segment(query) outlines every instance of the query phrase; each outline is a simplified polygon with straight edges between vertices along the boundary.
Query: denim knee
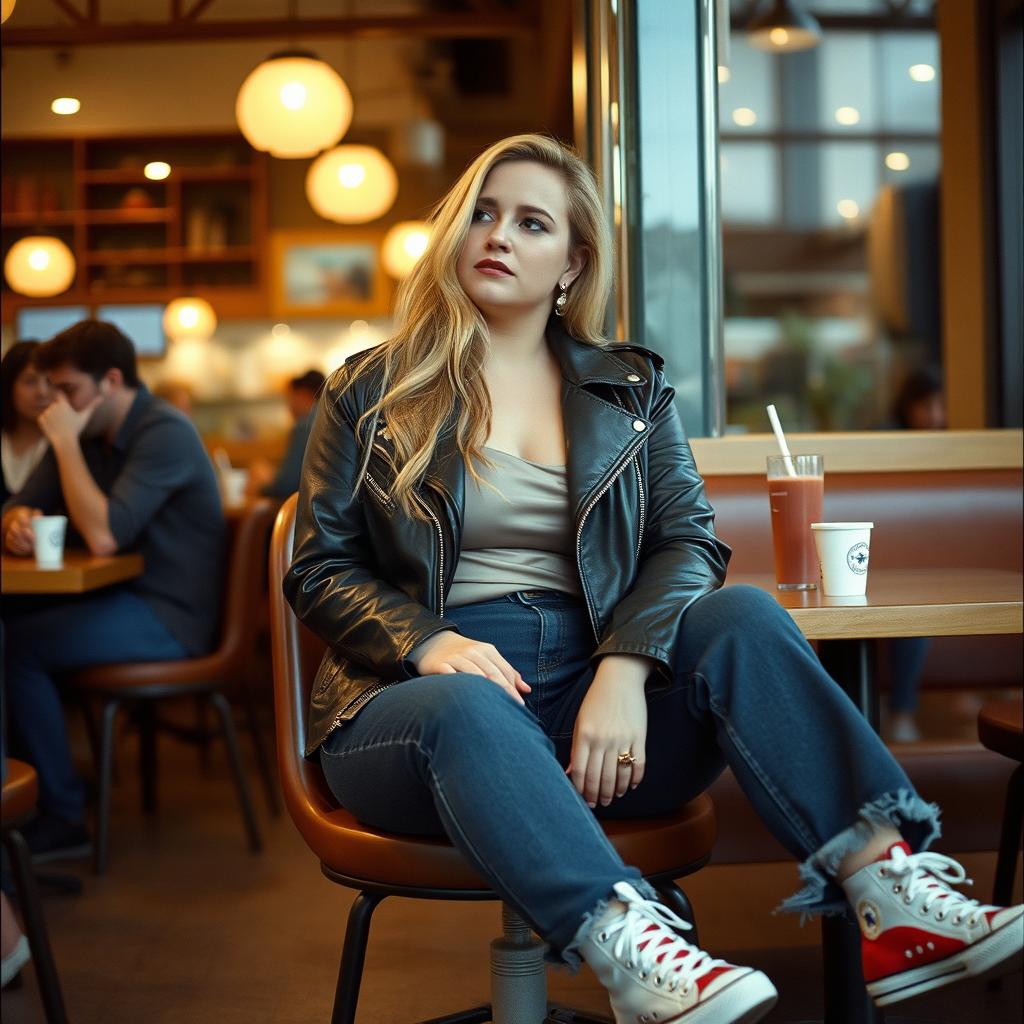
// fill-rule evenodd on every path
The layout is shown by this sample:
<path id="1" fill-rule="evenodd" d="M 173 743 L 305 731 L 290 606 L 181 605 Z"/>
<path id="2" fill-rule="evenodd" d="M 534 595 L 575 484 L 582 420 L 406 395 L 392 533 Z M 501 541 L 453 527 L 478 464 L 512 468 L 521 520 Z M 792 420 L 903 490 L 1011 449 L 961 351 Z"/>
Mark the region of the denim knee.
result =
<path id="1" fill-rule="evenodd" d="M 792 626 L 792 620 L 772 595 L 752 585 L 738 584 L 722 588 L 699 599 L 687 611 L 684 621 L 686 631 L 705 635 L 707 639 L 738 638 L 770 635 L 781 627 L 785 629 Z"/>
<path id="2" fill-rule="evenodd" d="M 514 734 L 534 732 L 540 735 L 553 751 L 554 745 L 544 735 L 535 717 L 507 693 L 504 689 L 485 677 L 468 673 L 455 673 L 420 677 L 426 685 L 419 695 L 420 722 L 425 738 L 466 735 L 494 738 Z"/>

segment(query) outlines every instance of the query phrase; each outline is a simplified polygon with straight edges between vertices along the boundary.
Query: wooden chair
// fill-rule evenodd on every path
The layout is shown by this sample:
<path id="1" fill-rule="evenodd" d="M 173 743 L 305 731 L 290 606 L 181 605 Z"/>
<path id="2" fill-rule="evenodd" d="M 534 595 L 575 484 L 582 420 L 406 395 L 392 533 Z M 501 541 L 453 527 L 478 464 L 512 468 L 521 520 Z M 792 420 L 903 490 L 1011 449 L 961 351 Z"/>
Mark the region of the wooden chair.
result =
<path id="1" fill-rule="evenodd" d="M 311 684 L 325 648 L 322 642 L 300 624 L 283 598 L 282 583 L 292 558 L 296 496 L 283 504 L 274 527 L 270 555 L 270 604 L 276 712 L 278 764 L 286 807 L 328 879 L 359 891 L 350 911 L 337 983 L 332 1024 L 354 1023 L 371 916 L 376 906 L 388 895 L 450 900 L 495 900 L 499 898 L 446 840 L 384 833 L 363 825 L 335 802 L 317 761 L 305 759 L 306 720 Z M 708 861 L 715 838 L 714 808 L 709 797 L 704 794 L 673 815 L 652 819 L 606 822 L 602 826 L 625 861 L 636 865 L 677 913 L 692 922 L 693 916 L 688 900 L 673 880 L 695 871 Z M 601 1020 L 547 1004 L 541 944 L 533 940 L 523 919 L 506 905 L 503 911 L 505 938 L 492 944 L 492 1003 L 435 1019 L 430 1024 L 500 1020 L 540 1020 L 545 1017 L 584 1024 Z M 510 978 L 516 970 L 530 978 Z M 688 932 L 688 940 L 697 941 L 695 932 Z M 523 961 L 533 959 L 528 971 Z"/>
<path id="2" fill-rule="evenodd" d="M 20 832 L 20 825 L 31 817 L 35 810 L 38 796 L 38 779 L 34 768 L 18 760 L 6 759 L 6 768 L 0 803 L 0 835 L 9 859 L 45 1013 L 47 1024 L 66 1024 L 67 1018 L 58 977 L 48 938 L 40 900 L 31 866 L 31 854 Z"/>
<path id="3" fill-rule="evenodd" d="M 104 699 L 100 749 L 99 800 L 95 850 L 95 873 L 103 874 L 108 864 L 111 781 L 115 717 L 124 700 L 136 701 L 139 707 L 142 802 L 145 811 L 155 811 L 156 765 L 156 701 L 190 695 L 208 701 L 216 711 L 227 746 L 250 848 L 257 853 L 262 847 L 247 780 L 243 770 L 231 710 L 222 689 L 233 683 L 244 683 L 244 674 L 250 670 L 262 590 L 262 574 L 268 537 L 277 504 L 262 499 L 251 504 L 235 524 L 226 579 L 220 641 L 216 649 L 208 655 L 180 660 L 108 664 L 80 671 L 68 678 L 71 685 L 81 691 Z M 257 749 L 257 762 L 265 760 Z"/>
<path id="4" fill-rule="evenodd" d="M 1011 776 L 1007 786 L 993 897 L 993 904 L 1000 906 L 1012 905 L 1013 884 L 1017 860 L 1021 842 L 1021 832 L 1024 821 L 1024 763 L 1024 710 L 1024 704 L 1020 701 L 1006 700 L 989 702 L 979 711 L 978 726 L 980 742 L 988 749 L 1017 761 L 1018 765 Z"/>

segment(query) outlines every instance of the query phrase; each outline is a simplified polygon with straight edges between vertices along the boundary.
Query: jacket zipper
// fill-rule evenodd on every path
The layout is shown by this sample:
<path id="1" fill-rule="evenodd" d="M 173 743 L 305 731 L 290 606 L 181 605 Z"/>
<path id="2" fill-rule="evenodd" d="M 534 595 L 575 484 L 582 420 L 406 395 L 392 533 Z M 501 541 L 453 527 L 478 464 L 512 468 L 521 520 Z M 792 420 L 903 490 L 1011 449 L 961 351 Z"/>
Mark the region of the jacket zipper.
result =
<path id="1" fill-rule="evenodd" d="M 337 714 L 333 724 L 332 729 L 338 727 L 343 721 L 346 715 L 357 711 L 366 703 L 371 699 L 389 687 L 392 683 L 379 683 L 360 694 L 343 707 Z"/>
<path id="2" fill-rule="evenodd" d="M 589 591 L 585 583 L 581 559 L 581 540 L 583 528 L 586 520 L 592 510 L 600 499 L 604 495 L 621 473 L 631 458 L 646 439 L 646 432 L 635 444 L 630 446 L 608 479 L 587 506 L 582 515 L 577 529 L 576 540 L 576 550 L 577 566 L 592 627 L 597 643 L 600 644 L 600 634 L 590 598 Z"/>
<path id="3" fill-rule="evenodd" d="M 639 493 L 639 523 L 636 552 L 636 558 L 639 563 L 639 561 L 642 544 L 645 520 L 645 496 L 641 472 L 639 464 L 639 457 L 636 453 L 632 460 L 635 468 Z"/>
<path id="4" fill-rule="evenodd" d="M 364 478 L 376 496 L 389 512 L 394 510 L 395 506 L 387 493 L 368 471 Z"/>
<path id="5" fill-rule="evenodd" d="M 443 588 L 444 566 L 444 552 L 443 533 L 440 522 L 425 500 L 413 491 L 414 498 L 423 508 L 433 521 L 437 531 L 439 544 L 438 600 L 439 617 L 444 618 L 444 593 Z"/>

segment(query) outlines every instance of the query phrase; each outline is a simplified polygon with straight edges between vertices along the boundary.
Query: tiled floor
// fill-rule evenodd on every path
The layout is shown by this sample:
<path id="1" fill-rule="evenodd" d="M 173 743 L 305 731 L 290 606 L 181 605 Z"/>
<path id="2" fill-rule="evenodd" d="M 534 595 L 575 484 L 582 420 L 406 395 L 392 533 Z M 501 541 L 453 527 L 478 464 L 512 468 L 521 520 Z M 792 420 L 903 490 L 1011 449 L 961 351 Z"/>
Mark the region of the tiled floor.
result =
<path id="1" fill-rule="evenodd" d="M 267 847 L 260 857 L 247 852 L 223 757 L 215 747 L 208 769 L 200 769 L 196 752 L 168 738 L 161 741 L 160 812 L 152 819 L 139 813 L 132 740 L 125 741 L 120 754 L 122 780 L 116 789 L 110 874 L 97 881 L 82 864 L 74 866 L 86 885 L 80 899 L 46 894 L 45 906 L 72 1024 L 235 1024 L 303 1024 L 328 1021 L 345 918 L 353 894 L 326 881 L 287 818 L 272 820 L 256 794 Z M 420 1020 L 485 1001 L 488 988 L 487 948 L 499 927 L 498 905 L 391 900 L 379 907 L 371 934 L 359 1020 L 368 1024 Z M 796 874 L 791 864 L 708 868 L 685 884 L 700 919 L 703 944 L 717 953 L 765 968 L 782 994 L 769 1022 L 821 1021 L 821 977 L 816 930 L 770 912 L 793 888 Z M 967 983 L 889 1012 L 888 1021 L 953 1024 L 1019 1024 L 1022 1018 L 1021 976 L 1010 976 L 999 992 L 989 992 L 983 983 Z M 552 971 L 551 997 L 593 1011 L 608 1012 L 602 990 L 586 971 L 575 977 Z M 24 988 L 3 995 L 3 1024 L 35 1024 L 43 1019 L 30 970 Z M 992 855 L 964 858 L 981 894 L 991 890 Z"/>

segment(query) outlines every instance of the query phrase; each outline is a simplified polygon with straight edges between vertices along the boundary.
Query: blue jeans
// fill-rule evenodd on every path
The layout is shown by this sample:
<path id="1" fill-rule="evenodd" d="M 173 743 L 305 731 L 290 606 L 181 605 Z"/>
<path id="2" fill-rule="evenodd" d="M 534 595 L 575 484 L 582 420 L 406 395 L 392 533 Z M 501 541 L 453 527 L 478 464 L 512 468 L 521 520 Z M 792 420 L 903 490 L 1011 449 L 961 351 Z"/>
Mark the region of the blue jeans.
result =
<path id="1" fill-rule="evenodd" d="M 114 589 L 7 615 L 5 625 L 5 693 L 11 740 L 35 768 L 39 778 L 39 811 L 77 823 L 85 818 L 83 787 L 73 765 L 55 676 L 98 664 L 148 660 L 169 660 L 187 657 L 187 652 L 137 594 Z"/>
<path id="2" fill-rule="evenodd" d="M 399 683 L 382 692 L 326 739 L 319 752 L 327 780 L 338 801 L 365 824 L 394 833 L 446 835 L 505 900 L 517 908 L 566 963 L 578 964 L 575 947 L 581 924 L 604 905 L 616 881 L 628 880 L 651 896 L 637 869 L 624 865 L 595 819 L 670 813 L 704 791 L 728 764 L 769 830 L 801 863 L 805 888 L 783 906 L 808 913 L 842 910 L 846 903 L 832 878 L 841 858 L 863 845 L 876 825 L 895 824 L 915 850 L 925 848 L 937 834 L 937 809 L 921 800 L 896 762 L 850 700 L 824 671 L 792 620 L 772 596 L 752 587 L 735 585 L 701 598 L 686 614 L 676 647 L 674 685 L 650 698 L 644 782 L 607 806 L 591 811 L 566 776 L 576 715 L 594 674 L 588 662 L 595 643 L 584 604 L 575 598 L 551 591 L 526 591 L 448 611 L 448 616 L 468 638 L 493 643 L 533 688 L 523 708 L 491 681 L 469 674 L 428 675 Z"/>

